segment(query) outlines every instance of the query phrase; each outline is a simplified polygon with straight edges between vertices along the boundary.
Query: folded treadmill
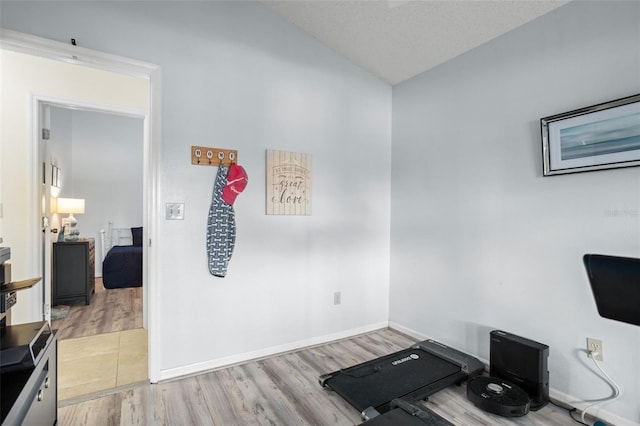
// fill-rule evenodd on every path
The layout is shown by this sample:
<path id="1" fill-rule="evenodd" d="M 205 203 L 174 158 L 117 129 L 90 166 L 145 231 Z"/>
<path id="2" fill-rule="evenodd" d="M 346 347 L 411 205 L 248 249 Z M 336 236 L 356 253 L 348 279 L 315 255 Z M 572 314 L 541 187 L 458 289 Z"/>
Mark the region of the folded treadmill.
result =
<path id="1" fill-rule="evenodd" d="M 424 399 L 438 391 L 454 384 L 458 385 L 466 380 L 483 372 L 484 364 L 476 358 L 451 348 L 434 340 L 425 340 L 403 350 L 367 362 L 319 376 L 321 386 L 334 391 L 360 412 L 364 420 L 371 419 L 389 411 L 390 409 Z"/>
<path id="2" fill-rule="evenodd" d="M 369 426 L 456 426 L 431 410 L 423 406 L 408 402 L 401 398 L 397 398 L 390 402 L 390 410 L 383 414 L 378 414 L 370 418 L 363 416 L 366 420 L 362 425 Z"/>

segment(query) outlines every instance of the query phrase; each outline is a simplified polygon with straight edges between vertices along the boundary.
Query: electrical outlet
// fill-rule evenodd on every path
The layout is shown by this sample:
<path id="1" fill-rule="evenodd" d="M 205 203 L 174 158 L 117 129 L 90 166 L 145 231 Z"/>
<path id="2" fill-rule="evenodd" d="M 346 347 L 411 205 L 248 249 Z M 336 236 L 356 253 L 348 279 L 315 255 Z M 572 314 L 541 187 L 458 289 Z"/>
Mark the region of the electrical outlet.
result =
<path id="1" fill-rule="evenodd" d="M 341 292 L 334 292 L 334 305 L 340 305 L 341 303 Z"/>
<path id="2" fill-rule="evenodd" d="M 587 338 L 587 351 L 590 353 L 597 353 L 594 355 L 594 359 L 599 361 L 603 361 L 603 344 L 601 340 L 592 338 Z"/>

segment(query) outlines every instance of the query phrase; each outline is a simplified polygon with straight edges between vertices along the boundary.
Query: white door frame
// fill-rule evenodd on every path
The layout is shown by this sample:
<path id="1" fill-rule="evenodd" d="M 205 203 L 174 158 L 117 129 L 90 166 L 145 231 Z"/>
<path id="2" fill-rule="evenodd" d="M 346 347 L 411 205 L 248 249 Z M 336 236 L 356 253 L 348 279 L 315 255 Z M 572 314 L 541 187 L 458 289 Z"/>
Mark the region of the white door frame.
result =
<path id="1" fill-rule="evenodd" d="M 151 382 L 156 383 L 160 379 L 159 356 L 159 327 L 158 298 L 161 276 L 157 273 L 161 245 L 159 228 L 162 211 L 160 204 L 161 130 L 161 68 L 156 65 L 89 49 L 0 28 L 0 38 L 1 48 L 67 63 L 71 63 L 149 80 L 149 110 L 144 112 L 132 110 L 115 105 L 104 105 L 73 99 L 68 99 L 37 94 L 33 95 L 31 106 L 32 128 L 30 134 L 33 159 L 31 166 L 39 171 L 40 153 L 39 141 L 40 107 L 43 103 L 79 107 L 101 111 L 144 117 L 143 214 L 143 224 L 146 242 L 144 252 L 145 258 L 143 273 L 143 291 L 144 309 L 149 338 L 149 377 Z M 33 230 L 41 230 L 41 220 L 40 191 L 34 191 L 31 203 Z M 29 261 L 33 265 L 42 265 L 41 250 L 33 249 Z M 42 233 L 37 232 L 32 238 L 33 247 L 42 247 Z"/>

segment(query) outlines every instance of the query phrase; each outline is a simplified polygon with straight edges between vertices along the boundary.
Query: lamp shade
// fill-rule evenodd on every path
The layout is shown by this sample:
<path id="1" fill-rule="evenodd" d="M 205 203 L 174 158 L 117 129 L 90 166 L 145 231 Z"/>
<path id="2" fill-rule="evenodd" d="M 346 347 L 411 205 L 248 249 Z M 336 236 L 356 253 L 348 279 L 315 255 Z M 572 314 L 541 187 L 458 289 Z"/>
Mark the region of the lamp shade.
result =
<path id="1" fill-rule="evenodd" d="M 58 198 L 56 211 L 59 213 L 78 214 L 83 214 L 85 209 L 85 199 L 63 198 Z"/>

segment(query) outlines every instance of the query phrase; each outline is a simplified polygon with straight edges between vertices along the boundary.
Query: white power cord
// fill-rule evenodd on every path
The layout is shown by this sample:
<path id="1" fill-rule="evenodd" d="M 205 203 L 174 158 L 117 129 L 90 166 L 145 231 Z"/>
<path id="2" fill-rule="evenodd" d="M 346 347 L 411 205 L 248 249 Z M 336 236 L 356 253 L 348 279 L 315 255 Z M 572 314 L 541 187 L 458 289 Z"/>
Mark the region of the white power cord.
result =
<path id="1" fill-rule="evenodd" d="M 599 364 L 595 358 L 600 352 L 594 351 L 588 351 L 588 357 L 591 358 L 595 365 L 605 378 L 609 384 L 613 387 L 614 391 L 613 395 L 607 398 L 598 401 L 588 406 L 582 410 L 581 418 L 582 422 L 586 424 L 585 417 L 588 410 L 600 404 L 611 401 L 617 399 L 620 395 L 620 388 L 615 382 L 604 370 Z"/>

